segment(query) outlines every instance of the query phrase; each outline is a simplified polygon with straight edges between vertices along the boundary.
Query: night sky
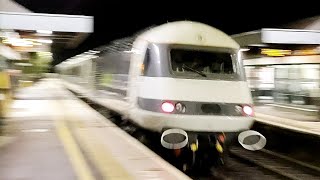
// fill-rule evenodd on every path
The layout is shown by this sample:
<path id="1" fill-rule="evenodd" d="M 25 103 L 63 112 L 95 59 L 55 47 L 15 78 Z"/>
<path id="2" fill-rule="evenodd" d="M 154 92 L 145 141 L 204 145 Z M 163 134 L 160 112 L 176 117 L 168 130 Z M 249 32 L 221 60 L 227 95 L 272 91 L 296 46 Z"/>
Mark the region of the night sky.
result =
<path id="1" fill-rule="evenodd" d="M 225 0 L 219 1 L 212 0 L 204 1 L 195 0 L 173 1 L 156 0 L 142 1 L 127 1 L 89 0 L 14 0 L 29 9 L 35 12 L 42 13 L 84 15 L 94 16 L 94 33 L 89 36 L 84 43 L 80 45 L 77 49 L 64 51 L 54 55 L 55 63 L 59 62 L 69 57 L 81 52 L 107 43 L 111 40 L 130 35 L 148 26 L 160 24 L 176 20 L 189 20 L 202 22 L 215 27 L 229 34 L 234 34 L 264 28 L 280 27 L 285 24 L 313 16 L 320 15 L 320 11 L 315 0 L 312 4 L 307 1 L 287 1 L 291 3 L 285 3 L 271 0 L 265 1 L 258 0 L 250 2 Z"/>

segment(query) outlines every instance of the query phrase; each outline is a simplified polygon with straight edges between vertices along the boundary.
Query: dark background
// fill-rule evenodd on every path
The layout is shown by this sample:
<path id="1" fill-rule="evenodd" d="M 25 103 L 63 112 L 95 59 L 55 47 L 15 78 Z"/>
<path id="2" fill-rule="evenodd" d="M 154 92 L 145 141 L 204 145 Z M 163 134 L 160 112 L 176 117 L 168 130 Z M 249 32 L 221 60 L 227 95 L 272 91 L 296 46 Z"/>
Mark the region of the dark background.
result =
<path id="1" fill-rule="evenodd" d="M 312 2 L 304 1 L 261 1 L 259 0 L 247 2 L 243 1 L 214 1 L 216 0 L 206 1 L 193 0 L 175 1 L 152 0 L 146 1 L 130 1 L 86 0 L 14 0 L 18 3 L 35 12 L 40 13 L 66 14 L 77 15 L 87 15 L 94 16 L 94 33 L 89 36 L 77 49 L 64 50 L 54 54 L 54 65 L 70 57 L 87 50 L 109 42 L 111 40 L 130 35 L 137 31 L 152 25 L 156 25 L 176 20 L 189 20 L 202 22 L 215 27 L 229 34 L 234 34 L 264 28 L 280 27 L 285 24 L 313 16 L 320 15 L 320 10 L 316 1 Z"/>

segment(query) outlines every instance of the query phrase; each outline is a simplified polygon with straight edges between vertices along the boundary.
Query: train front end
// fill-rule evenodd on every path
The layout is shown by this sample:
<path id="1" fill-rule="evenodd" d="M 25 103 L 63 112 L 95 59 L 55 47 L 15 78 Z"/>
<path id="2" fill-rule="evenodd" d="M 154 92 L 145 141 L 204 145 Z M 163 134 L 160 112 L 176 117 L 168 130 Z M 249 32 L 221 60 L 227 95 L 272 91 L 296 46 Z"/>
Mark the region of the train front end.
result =
<path id="1" fill-rule="evenodd" d="M 143 38 L 148 40 L 148 44 L 146 50 L 145 55 L 141 63 L 143 68 L 141 74 L 138 78 L 137 99 L 137 108 L 133 115 L 136 122 L 145 128 L 162 133 L 161 140 L 162 145 L 177 152 L 184 148 L 190 149 L 192 153 L 213 147 L 218 153 L 222 154 L 228 135 L 236 134 L 244 130 L 250 129 L 253 123 L 253 105 L 250 91 L 247 84 L 239 52 L 239 47 L 232 39 L 220 31 L 203 24 L 194 23 L 181 22 L 171 26 L 163 27 L 146 34 Z M 185 29 L 182 31 L 177 31 L 177 29 Z M 203 157 L 205 153 L 200 153 Z"/>
<path id="2" fill-rule="evenodd" d="M 139 89 L 138 106 L 143 112 L 147 118 L 142 122 L 150 128 L 160 131 L 171 128 L 180 128 L 187 131 L 196 132 L 237 132 L 242 130 L 249 129 L 253 121 L 253 110 L 251 94 L 246 81 L 243 69 L 236 50 L 225 48 L 176 45 L 153 44 L 149 46 L 144 65 L 144 71 Z"/>

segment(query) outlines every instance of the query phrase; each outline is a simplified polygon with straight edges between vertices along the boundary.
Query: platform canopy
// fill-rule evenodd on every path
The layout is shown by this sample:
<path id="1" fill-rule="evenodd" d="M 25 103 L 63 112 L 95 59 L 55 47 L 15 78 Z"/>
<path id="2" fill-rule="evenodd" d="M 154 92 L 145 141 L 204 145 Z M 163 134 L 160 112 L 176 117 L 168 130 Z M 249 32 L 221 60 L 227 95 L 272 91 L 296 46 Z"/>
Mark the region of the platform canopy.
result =
<path id="1" fill-rule="evenodd" d="M 0 37 L 9 36 L 13 34 L 18 35 L 20 39 L 30 40 L 34 40 L 38 43 L 57 43 L 60 47 L 71 48 L 75 48 L 86 38 L 88 34 L 93 32 L 93 17 L 89 16 L 72 15 L 52 14 L 34 13 L 15 2 L 10 0 L 0 0 Z"/>
<path id="2" fill-rule="evenodd" d="M 320 30 L 312 30 L 290 29 L 271 29 L 263 28 L 265 29 L 238 34 L 232 36 L 242 47 L 245 46 L 264 46 L 267 44 L 286 44 L 307 45 L 319 45 L 320 43 Z"/>
<path id="3" fill-rule="evenodd" d="M 317 16 L 285 25 L 280 28 L 263 28 L 259 30 L 247 32 L 242 33 L 233 35 L 232 36 L 242 47 L 251 46 L 255 46 L 259 47 L 260 46 L 275 45 L 279 45 L 283 44 L 288 45 L 320 45 L 320 16 Z"/>

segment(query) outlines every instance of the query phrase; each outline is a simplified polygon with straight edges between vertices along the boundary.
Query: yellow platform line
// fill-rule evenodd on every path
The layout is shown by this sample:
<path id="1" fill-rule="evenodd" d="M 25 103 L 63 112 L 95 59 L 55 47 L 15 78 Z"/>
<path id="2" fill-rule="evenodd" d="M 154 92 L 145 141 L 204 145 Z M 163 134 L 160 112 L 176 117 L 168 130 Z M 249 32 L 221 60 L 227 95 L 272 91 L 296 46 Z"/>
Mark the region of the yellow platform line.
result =
<path id="1" fill-rule="evenodd" d="M 89 166 L 88 165 L 76 142 L 68 128 L 63 120 L 56 120 L 55 123 L 57 133 L 60 138 L 60 139 L 69 158 L 75 172 L 79 180 L 95 180 L 94 176 L 93 176 Z"/>
<path id="2" fill-rule="evenodd" d="M 101 136 L 97 133 L 97 127 L 93 126 L 82 119 L 83 117 L 71 112 L 72 107 L 68 107 L 62 103 L 66 109 L 64 116 L 65 122 L 72 133 L 73 137 L 78 141 L 76 141 L 80 147 L 84 152 L 89 159 L 102 177 L 103 179 L 112 180 L 129 180 L 134 179 L 131 175 L 112 154 L 104 142 L 101 140 Z M 98 129 L 101 130 L 101 126 Z"/>
<path id="3" fill-rule="evenodd" d="M 80 128 L 76 131 L 76 136 L 79 138 L 79 142 L 84 149 L 88 152 L 88 154 L 93 161 L 94 164 L 97 168 L 103 177 L 103 179 L 113 180 L 117 180 L 122 179 L 129 180 L 134 179 L 125 169 L 112 155 L 112 154 L 103 143 L 99 141 L 99 139 L 95 136 L 93 132 L 88 129 L 84 128 Z"/>

